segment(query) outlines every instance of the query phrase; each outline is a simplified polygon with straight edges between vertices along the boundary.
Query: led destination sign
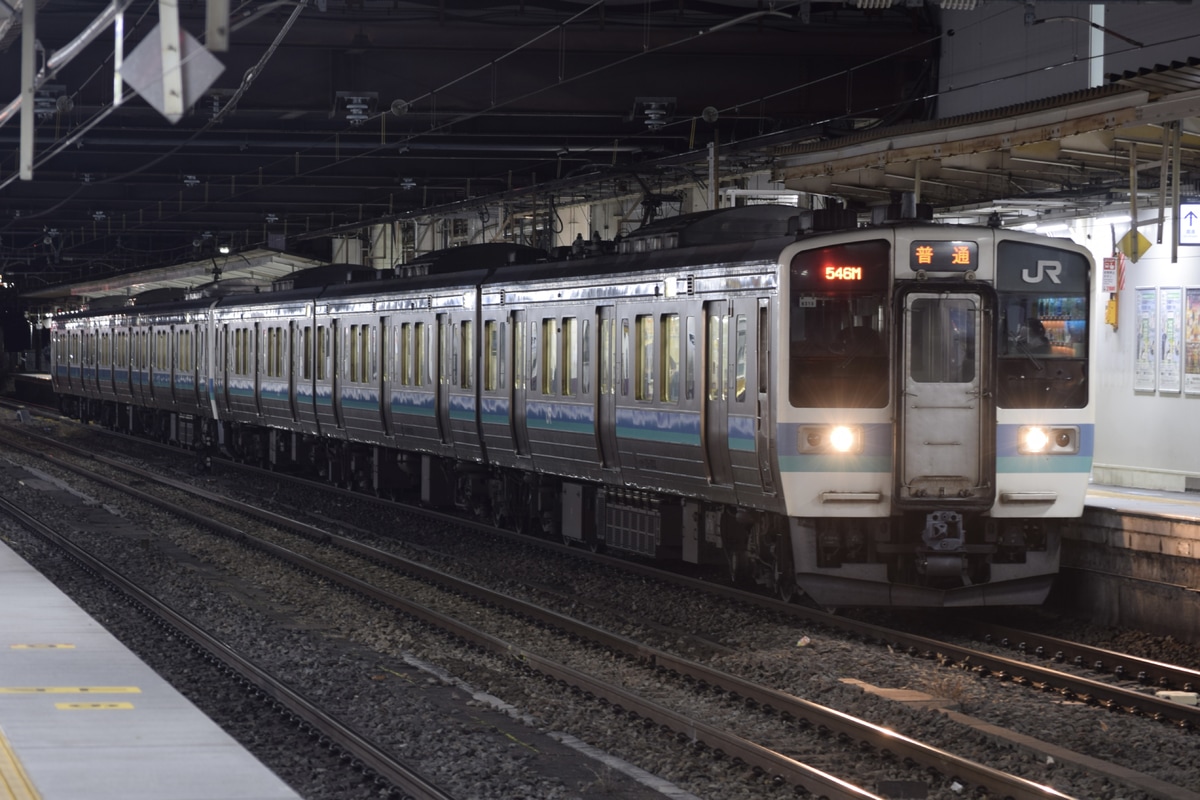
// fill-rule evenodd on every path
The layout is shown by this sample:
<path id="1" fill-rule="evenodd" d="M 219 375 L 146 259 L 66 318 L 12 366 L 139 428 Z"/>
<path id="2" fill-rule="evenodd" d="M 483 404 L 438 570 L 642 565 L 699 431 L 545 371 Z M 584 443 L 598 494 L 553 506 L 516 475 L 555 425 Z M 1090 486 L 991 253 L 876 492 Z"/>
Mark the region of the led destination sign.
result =
<path id="1" fill-rule="evenodd" d="M 914 241 L 910 246 L 910 266 L 913 270 L 965 272 L 977 269 L 978 259 L 978 246 L 977 242 L 961 241 Z"/>
<path id="2" fill-rule="evenodd" d="M 863 268 L 860 266 L 833 266 L 831 265 L 824 268 L 824 276 L 827 281 L 834 281 L 855 282 L 863 280 Z"/>
<path id="3" fill-rule="evenodd" d="M 833 245 L 799 252 L 792 259 L 790 272 L 792 284 L 797 290 L 858 291 L 886 288 L 891 274 L 890 245 L 882 239 Z"/>

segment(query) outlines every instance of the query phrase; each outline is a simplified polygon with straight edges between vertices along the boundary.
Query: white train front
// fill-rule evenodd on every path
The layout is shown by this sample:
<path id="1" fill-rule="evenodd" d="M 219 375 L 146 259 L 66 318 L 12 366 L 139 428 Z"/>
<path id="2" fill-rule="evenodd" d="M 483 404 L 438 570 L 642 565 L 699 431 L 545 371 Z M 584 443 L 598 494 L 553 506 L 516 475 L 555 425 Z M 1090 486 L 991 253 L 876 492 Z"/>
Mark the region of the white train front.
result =
<path id="1" fill-rule="evenodd" d="M 1058 520 L 1080 516 L 1091 467 L 1093 410 L 1089 363 L 1091 257 L 1068 241 L 996 229 L 904 221 L 832 232 L 813 231 L 826 214 L 760 206 L 672 218 L 643 228 L 617 244 L 560 253 L 559 260 L 532 249 L 490 244 L 434 253 L 386 274 L 343 266 L 298 274 L 269 288 L 216 283 L 183 298 L 143 297 L 126 306 L 78 310 L 55 318 L 52 342 L 53 381 L 68 414 L 190 446 L 220 448 L 237 458 L 319 475 L 377 493 L 457 506 L 507 526 L 660 559 L 719 564 L 735 580 L 827 606 L 961 606 L 1041 603 L 1058 569 Z"/>

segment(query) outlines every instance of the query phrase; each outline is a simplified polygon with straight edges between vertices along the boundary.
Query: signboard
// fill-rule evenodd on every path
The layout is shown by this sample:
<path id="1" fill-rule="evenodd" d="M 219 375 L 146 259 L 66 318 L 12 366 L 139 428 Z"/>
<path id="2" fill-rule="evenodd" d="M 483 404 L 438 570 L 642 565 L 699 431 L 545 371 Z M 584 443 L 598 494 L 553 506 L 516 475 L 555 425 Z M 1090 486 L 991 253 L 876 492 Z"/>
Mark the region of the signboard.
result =
<path id="1" fill-rule="evenodd" d="M 978 255 L 978 243 L 971 241 L 934 241 L 915 241 L 910 246 L 910 268 L 914 270 L 966 272 L 977 269 Z"/>
<path id="2" fill-rule="evenodd" d="M 1151 242 L 1143 235 L 1138 231 L 1131 229 L 1117 241 L 1117 248 L 1123 253 L 1132 261 L 1136 263 L 1142 255 L 1146 253 L 1151 246 Z"/>
<path id="3" fill-rule="evenodd" d="M 1103 259 L 1102 279 L 1102 292 L 1112 293 L 1118 291 L 1118 258 L 1114 257 L 1107 257 Z"/>
<path id="4" fill-rule="evenodd" d="M 1200 245 L 1200 204 L 1194 203 L 1180 203 L 1179 245 Z"/>

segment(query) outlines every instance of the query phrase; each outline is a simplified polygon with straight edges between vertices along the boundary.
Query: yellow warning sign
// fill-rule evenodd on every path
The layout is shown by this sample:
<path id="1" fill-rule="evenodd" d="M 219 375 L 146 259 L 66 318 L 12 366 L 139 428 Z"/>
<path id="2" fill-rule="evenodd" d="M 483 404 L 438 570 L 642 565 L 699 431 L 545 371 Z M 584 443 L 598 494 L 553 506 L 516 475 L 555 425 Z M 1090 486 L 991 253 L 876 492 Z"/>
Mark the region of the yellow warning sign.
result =
<path id="1" fill-rule="evenodd" d="M 57 710 L 130 710 L 134 708 L 134 704 L 127 702 L 111 702 L 107 703 L 56 703 L 55 706 Z"/>
<path id="2" fill-rule="evenodd" d="M 1128 257 L 1131 261 L 1136 262 L 1141 256 L 1145 254 L 1151 246 L 1151 242 L 1143 235 L 1138 231 L 1131 230 L 1118 240 L 1117 245 L 1118 249 Z"/>
<path id="3" fill-rule="evenodd" d="M 98 686 L 94 687 L 0 687 L 0 694 L 140 694 L 140 687 L 121 687 Z"/>

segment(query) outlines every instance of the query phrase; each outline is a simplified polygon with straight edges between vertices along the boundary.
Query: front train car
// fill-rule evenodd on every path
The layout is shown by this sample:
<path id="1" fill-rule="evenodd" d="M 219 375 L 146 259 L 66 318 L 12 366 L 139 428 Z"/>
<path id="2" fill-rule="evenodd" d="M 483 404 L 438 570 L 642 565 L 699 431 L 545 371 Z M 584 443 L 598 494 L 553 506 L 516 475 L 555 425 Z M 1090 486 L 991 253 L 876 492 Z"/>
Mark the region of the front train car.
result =
<path id="1" fill-rule="evenodd" d="M 1093 451 L 1093 388 L 1089 378 L 1090 292 L 1093 264 L 1088 251 L 1067 241 L 984 227 L 900 223 L 802 239 L 781 254 L 779 334 L 782 350 L 776 393 L 776 439 L 797 585 L 821 606 L 886 605 L 918 607 L 1036 604 L 1045 600 L 1059 565 L 1060 521 L 1081 515 Z"/>

